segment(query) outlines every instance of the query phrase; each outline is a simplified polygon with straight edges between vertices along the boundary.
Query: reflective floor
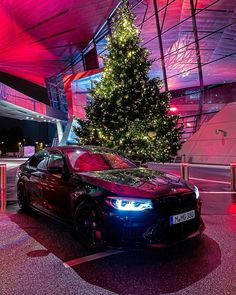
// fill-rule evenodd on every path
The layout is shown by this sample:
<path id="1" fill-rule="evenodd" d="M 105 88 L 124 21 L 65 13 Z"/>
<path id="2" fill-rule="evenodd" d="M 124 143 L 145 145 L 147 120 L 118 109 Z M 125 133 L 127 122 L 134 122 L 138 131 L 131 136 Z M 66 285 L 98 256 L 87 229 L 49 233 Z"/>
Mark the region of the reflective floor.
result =
<path id="1" fill-rule="evenodd" d="M 20 212 L 15 201 L 14 179 L 17 163 L 8 169 L 8 183 L 6 195 L 8 201 L 6 209 L 1 211 L 0 218 L 0 279 L 0 294 L 110 294 L 114 293 L 123 294 L 210 294 L 236 294 L 236 195 L 229 193 L 229 171 L 219 169 L 218 170 L 194 168 L 191 171 L 192 182 L 199 186 L 203 202 L 203 216 L 206 226 L 206 230 L 203 237 L 180 244 L 176 247 L 165 249 L 113 249 L 106 252 L 109 256 L 98 259 L 101 252 L 91 258 L 91 254 L 77 243 L 70 228 L 37 213 L 26 215 Z M 166 166 L 160 168 L 178 174 L 178 167 Z M 74 267 L 66 267 L 64 263 L 78 258 L 84 258 L 84 260 L 76 260 Z M 206 181 L 200 179 L 210 179 Z"/>

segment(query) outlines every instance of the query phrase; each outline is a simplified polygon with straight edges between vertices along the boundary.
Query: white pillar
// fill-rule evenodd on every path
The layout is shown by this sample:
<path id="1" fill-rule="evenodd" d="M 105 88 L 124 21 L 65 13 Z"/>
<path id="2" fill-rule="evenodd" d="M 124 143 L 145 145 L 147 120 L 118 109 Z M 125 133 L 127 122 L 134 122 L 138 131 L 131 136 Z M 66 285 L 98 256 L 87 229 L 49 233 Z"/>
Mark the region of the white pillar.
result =
<path id="1" fill-rule="evenodd" d="M 63 136 L 63 129 L 62 122 L 58 120 L 57 119 L 57 124 L 56 122 L 57 127 L 58 141 L 59 145 L 61 141 Z"/>
<path id="2" fill-rule="evenodd" d="M 70 133 L 73 128 L 73 123 L 74 119 L 72 118 L 68 120 L 65 130 L 61 139 L 60 141 L 59 139 L 59 146 L 67 145 L 67 141 L 69 137 Z"/>

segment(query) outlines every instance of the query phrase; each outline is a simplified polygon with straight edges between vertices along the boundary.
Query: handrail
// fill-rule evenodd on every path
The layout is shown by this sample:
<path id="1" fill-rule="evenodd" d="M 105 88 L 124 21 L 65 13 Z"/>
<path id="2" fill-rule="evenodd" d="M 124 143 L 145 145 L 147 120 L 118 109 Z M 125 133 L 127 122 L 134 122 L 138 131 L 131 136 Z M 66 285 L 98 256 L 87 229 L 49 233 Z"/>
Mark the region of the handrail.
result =
<path id="1" fill-rule="evenodd" d="M 201 114 L 200 113 L 191 115 L 183 116 L 179 117 L 179 119 L 177 123 L 177 126 L 181 126 L 183 129 L 182 139 L 185 140 L 189 139 L 196 131 L 198 131 L 202 124 L 206 122 L 208 116 L 210 116 L 219 112 L 220 111 L 212 111 L 210 112 L 205 112 Z M 199 117 L 203 119 L 200 122 L 200 124 L 196 124 L 199 123 Z M 188 119 L 193 118 L 190 120 Z M 190 123 L 190 127 L 189 125 Z"/>
<path id="2" fill-rule="evenodd" d="M 230 165 L 225 165 L 205 164 L 198 164 L 185 162 L 181 162 L 179 163 L 161 163 L 161 165 L 166 166 L 171 165 L 180 167 L 180 172 L 181 178 L 182 178 L 187 181 L 192 177 L 190 177 L 190 173 L 191 169 L 188 168 L 193 167 L 209 168 L 220 169 L 229 170 L 230 174 L 230 181 L 229 181 L 231 192 L 236 192 L 236 163 L 232 162 L 231 161 Z M 150 166 L 148 165 L 160 165 L 160 163 L 153 162 L 150 162 L 146 163 L 149 168 Z"/>
<path id="3" fill-rule="evenodd" d="M 214 113 L 218 113 L 220 111 L 218 110 L 216 111 L 206 112 L 194 114 L 193 115 L 181 116 L 180 115 L 180 119 L 185 118 L 192 117 L 196 117 L 204 115 L 209 115 Z"/>

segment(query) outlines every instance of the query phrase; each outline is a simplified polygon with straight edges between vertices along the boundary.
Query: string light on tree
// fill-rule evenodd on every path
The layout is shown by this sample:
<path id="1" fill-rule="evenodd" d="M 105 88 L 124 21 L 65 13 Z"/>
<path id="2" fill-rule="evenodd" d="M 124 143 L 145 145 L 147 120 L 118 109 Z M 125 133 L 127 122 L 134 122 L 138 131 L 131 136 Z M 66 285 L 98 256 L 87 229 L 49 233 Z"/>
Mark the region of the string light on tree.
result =
<path id="1" fill-rule="evenodd" d="M 140 46 L 141 42 L 139 29 L 135 25 L 135 18 L 128 6 L 125 0 L 112 22 L 112 36 L 107 38 L 107 43 L 106 47 L 108 55 L 104 56 L 104 71 L 101 81 L 97 82 L 94 89 L 91 92 L 92 99 L 86 110 L 87 120 L 83 121 L 78 119 L 79 127 L 75 129 L 78 139 L 79 144 L 90 144 L 111 147 L 126 154 L 130 157 L 138 160 L 145 161 L 149 160 L 156 161 L 167 161 L 176 154 L 181 145 L 181 129 L 176 127 L 178 116 L 174 115 L 168 116 L 170 105 L 170 97 L 169 93 L 160 93 L 160 88 L 163 82 L 156 78 L 150 80 L 148 74 L 153 61 L 149 59 L 150 53 L 147 48 Z"/>

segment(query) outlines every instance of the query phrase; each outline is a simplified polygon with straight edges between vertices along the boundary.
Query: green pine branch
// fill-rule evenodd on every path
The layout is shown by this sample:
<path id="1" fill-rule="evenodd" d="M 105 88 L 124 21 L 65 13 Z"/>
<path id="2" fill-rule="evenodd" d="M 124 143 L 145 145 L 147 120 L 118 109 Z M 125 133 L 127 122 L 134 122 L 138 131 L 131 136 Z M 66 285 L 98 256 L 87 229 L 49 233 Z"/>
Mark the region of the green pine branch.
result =
<path id="1" fill-rule="evenodd" d="M 79 144 L 90 144 L 111 147 L 126 154 L 128 156 L 135 159 L 143 161 L 159 161 L 164 162 L 169 160 L 175 155 L 181 146 L 181 139 L 182 129 L 175 127 L 179 116 L 170 116 L 168 113 L 170 105 L 170 97 L 169 93 L 160 93 L 161 81 L 158 79 L 149 79 L 148 73 L 154 60 L 150 60 L 150 52 L 141 46 L 141 41 L 139 29 L 135 25 L 135 17 L 134 17 L 125 1 L 119 10 L 113 22 L 112 35 L 107 38 L 107 43 L 106 48 L 109 53 L 104 59 L 104 72 L 101 79 L 91 92 L 92 99 L 86 110 L 87 120 L 83 121 L 78 119 L 79 127 L 75 131 L 78 136 L 78 140 Z"/>

